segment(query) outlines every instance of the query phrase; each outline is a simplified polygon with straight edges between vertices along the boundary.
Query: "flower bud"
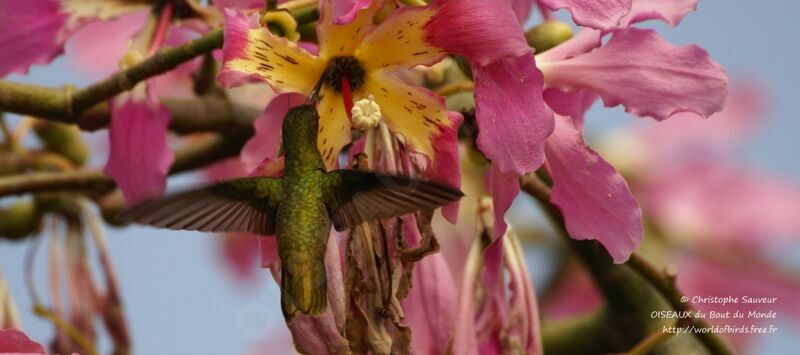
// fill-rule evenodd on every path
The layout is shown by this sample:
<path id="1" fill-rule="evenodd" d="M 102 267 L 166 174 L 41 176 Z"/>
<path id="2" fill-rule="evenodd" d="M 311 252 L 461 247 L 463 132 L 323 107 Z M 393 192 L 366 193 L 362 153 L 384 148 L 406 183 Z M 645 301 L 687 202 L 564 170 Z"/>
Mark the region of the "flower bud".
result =
<path id="1" fill-rule="evenodd" d="M 448 110 L 461 112 L 466 111 L 470 111 L 475 109 L 475 102 L 473 93 L 464 91 L 453 94 L 446 97 L 446 105 Z"/>
<path id="2" fill-rule="evenodd" d="M 75 165 L 81 165 L 85 163 L 90 153 L 88 147 L 82 139 L 79 130 L 76 126 L 54 122 L 42 121 L 37 121 L 34 125 L 34 130 L 36 134 L 42 142 L 46 150 L 61 154 L 68 159 Z"/>
<path id="3" fill-rule="evenodd" d="M 535 53 L 539 54 L 548 50 L 568 40 L 572 37 L 572 30 L 569 25 L 563 22 L 555 20 L 550 20 L 542 23 L 529 30 L 525 35 L 528 44 L 535 49 Z"/>
<path id="4" fill-rule="evenodd" d="M 34 202 L 30 200 L 24 200 L 15 203 L 6 208 L 0 208 L 0 237 L 14 240 L 23 238 L 35 232 L 39 227 L 41 223 L 41 216 L 36 209 Z"/>
<path id="5" fill-rule="evenodd" d="M 353 127 L 358 130 L 361 131 L 377 127 L 382 117 L 381 115 L 380 106 L 374 101 L 374 97 L 371 95 L 366 99 L 362 99 L 356 102 L 351 110 Z"/>
<path id="6" fill-rule="evenodd" d="M 260 22 L 262 26 L 268 27 L 269 31 L 278 36 L 281 36 L 286 38 L 293 42 L 297 42 L 300 38 L 300 34 L 298 31 L 298 25 L 295 19 L 288 11 L 282 10 L 278 10 L 276 11 L 266 11 L 260 18 Z"/>

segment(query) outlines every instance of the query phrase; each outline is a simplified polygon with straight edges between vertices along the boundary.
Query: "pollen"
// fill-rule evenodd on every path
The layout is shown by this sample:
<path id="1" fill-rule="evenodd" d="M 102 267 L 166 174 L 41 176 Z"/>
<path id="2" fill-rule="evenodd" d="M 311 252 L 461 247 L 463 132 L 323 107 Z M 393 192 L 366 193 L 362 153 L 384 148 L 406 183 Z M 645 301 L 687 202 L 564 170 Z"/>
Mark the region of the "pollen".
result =
<path id="1" fill-rule="evenodd" d="M 360 131 L 364 131 L 371 128 L 376 128 L 382 117 L 380 107 L 374 100 L 374 98 L 371 94 L 368 98 L 357 101 L 354 105 L 351 111 L 352 117 L 352 123 L 353 127 Z"/>

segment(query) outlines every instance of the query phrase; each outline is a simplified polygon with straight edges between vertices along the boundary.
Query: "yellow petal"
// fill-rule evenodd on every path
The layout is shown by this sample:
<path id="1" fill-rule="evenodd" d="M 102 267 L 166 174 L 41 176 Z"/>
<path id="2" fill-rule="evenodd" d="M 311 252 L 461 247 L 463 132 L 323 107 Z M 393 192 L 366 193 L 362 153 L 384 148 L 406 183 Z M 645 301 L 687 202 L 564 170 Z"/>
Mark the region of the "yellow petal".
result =
<path id="1" fill-rule="evenodd" d="M 236 48 L 237 52 L 236 57 L 226 61 L 223 67 L 223 71 L 232 71 L 253 74 L 260 76 L 278 92 L 295 92 L 308 95 L 326 68 L 326 62 L 319 58 L 312 55 L 285 38 L 275 36 L 264 28 L 248 29 L 247 34 L 241 49 Z"/>
<path id="2" fill-rule="evenodd" d="M 372 27 L 374 16 L 380 8 L 381 1 L 373 1 L 371 5 L 367 8 L 360 10 L 355 19 L 348 24 L 340 25 L 334 24 L 333 5 L 333 0 L 323 0 L 321 6 L 321 16 L 317 28 L 318 39 L 320 46 L 320 57 L 327 60 L 335 57 L 344 56 L 351 56 Z"/>
<path id="3" fill-rule="evenodd" d="M 337 168 L 338 157 L 343 147 L 351 141 L 351 125 L 344 108 L 343 100 L 341 94 L 326 86 L 324 86 L 321 91 L 322 98 L 318 107 L 319 117 L 318 147 L 321 154 L 327 170 L 331 170 Z"/>
<path id="4" fill-rule="evenodd" d="M 425 154 L 432 160 L 433 158 L 432 138 L 450 124 L 443 101 L 433 93 L 425 89 L 408 85 L 391 75 L 377 71 L 369 72 L 361 92 L 365 95 L 373 95 L 381 110 L 383 122 L 387 124 L 392 132 L 402 134 L 413 150 Z"/>
<path id="5" fill-rule="evenodd" d="M 428 44 L 425 40 L 425 35 L 424 27 L 436 12 L 430 7 L 414 7 L 397 11 L 385 21 L 379 25 L 366 37 L 354 55 L 364 64 L 366 70 L 371 70 L 383 68 L 401 67 L 410 68 L 417 65 L 427 65 L 438 61 L 445 54 L 441 50 Z"/>

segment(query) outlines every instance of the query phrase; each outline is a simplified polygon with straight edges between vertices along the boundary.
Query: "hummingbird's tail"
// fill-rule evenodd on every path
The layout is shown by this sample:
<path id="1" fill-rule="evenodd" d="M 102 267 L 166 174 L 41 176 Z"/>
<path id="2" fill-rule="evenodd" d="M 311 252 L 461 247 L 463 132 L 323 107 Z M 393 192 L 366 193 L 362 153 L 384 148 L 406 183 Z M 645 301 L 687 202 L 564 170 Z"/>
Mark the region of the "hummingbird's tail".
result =
<path id="1" fill-rule="evenodd" d="M 310 258 L 308 252 L 289 252 L 281 256 L 281 305 L 285 319 L 289 321 L 299 312 L 309 315 L 318 315 L 325 311 L 327 304 L 327 282 L 324 261 L 324 257 Z"/>

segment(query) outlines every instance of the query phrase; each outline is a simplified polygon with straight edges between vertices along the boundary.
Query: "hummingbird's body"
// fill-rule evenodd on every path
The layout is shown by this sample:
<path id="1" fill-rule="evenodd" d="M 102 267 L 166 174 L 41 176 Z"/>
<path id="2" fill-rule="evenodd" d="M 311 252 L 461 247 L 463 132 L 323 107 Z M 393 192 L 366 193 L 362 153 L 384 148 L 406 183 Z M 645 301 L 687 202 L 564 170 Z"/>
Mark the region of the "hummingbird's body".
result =
<path id="1" fill-rule="evenodd" d="M 327 290 L 324 259 L 331 223 L 340 231 L 365 221 L 391 217 L 426 209 L 432 209 L 461 197 L 461 191 L 437 183 L 396 176 L 390 176 L 347 170 L 326 172 L 317 146 L 318 116 L 313 105 L 303 105 L 288 111 L 282 126 L 282 147 L 285 165 L 282 178 L 254 177 L 231 180 L 207 187 L 152 200 L 137 205 L 122 215 L 123 219 L 165 228 L 219 232 L 249 232 L 262 235 L 276 235 L 281 266 L 281 304 L 284 315 L 288 321 L 298 312 L 313 315 L 321 313 L 327 305 Z"/>

